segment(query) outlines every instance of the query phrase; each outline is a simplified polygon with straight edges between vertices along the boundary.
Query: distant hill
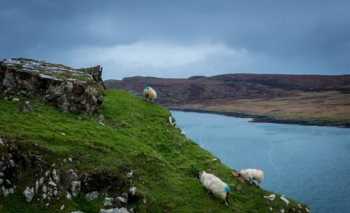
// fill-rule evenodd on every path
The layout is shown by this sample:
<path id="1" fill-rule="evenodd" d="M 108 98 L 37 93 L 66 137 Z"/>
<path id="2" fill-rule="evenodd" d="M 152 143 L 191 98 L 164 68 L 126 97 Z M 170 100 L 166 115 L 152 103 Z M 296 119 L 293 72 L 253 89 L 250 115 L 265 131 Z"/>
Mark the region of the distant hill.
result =
<path id="1" fill-rule="evenodd" d="M 292 75 L 270 74 L 227 74 L 209 77 L 201 76 L 196 76 L 185 79 L 155 78 L 153 77 L 132 77 L 121 80 L 109 80 L 105 81 L 105 85 L 109 88 L 125 89 L 140 95 L 145 85 L 149 85 L 155 88 L 159 94 L 159 103 L 171 108 L 183 110 L 205 111 L 229 114 L 239 116 L 250 116 L 255 118 L 260 121 L 267 121 L 327 125 L 348 126 L 350 123 L 350 104 L 350 75 L 341 75 L 337 76 L 325 75 Z"/>

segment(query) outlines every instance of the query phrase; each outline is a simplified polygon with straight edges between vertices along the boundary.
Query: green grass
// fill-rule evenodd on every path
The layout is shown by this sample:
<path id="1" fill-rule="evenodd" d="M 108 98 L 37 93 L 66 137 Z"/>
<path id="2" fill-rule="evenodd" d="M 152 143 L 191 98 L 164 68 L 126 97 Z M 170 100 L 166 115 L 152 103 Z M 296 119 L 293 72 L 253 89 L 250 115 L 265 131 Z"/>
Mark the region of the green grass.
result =
<path id="1" fill-rule="evenodd" d="M 98 123 L 96 117 L 61 112 L 54 108 L 34 100 L 34 112 L 20 113 L 16 102 L 0 100 L 0 137 L 15 139 L 18 143 L 29 147 L 33 144 L 36 144 L 47 153 L 48 159 L 52 161 L 69 157 L 73 157 L 75 167 L 80 171 L 107 171 L 111 173 L 119 173 L 123 167 L 135 170 L 135 183 L 138 189 L 146 199 L 146 203 L 138 202 L 137 212 L 271 212 L 267 209 L 271 206 L 262 196 L 270 193 L 259 188 L 241 183 L 231 176 L 231 169 L 218 161 L 213 161 L 214 156 L 201 148 L 192 141 L 181 135 L 180 130 L 168 124 L 169 111 L 161 106 L 152 103 L 148 103 L 123 91 L 107 91 L 101 112 L 105 118 L 105 126 Z M 222 202 L 210 195 L 200 184 L 194 173 L 200 170 L 206 170 L 215 174 L 228 183 L 233 190 L 230 199 L 230 204 L 227 208 Z M 26 184 L 25 180 L 18 187 L 18 193 L 5 199 L 0 197 L 0 212 L 55 212 L 62 203 L 55 204 L 54 208 L 46 208 L 39 203 L 27 204 L 20 192 Z M 70 201 L 63 201 L 67 207 L 65 211 L 81 209 L 85 212 L 96 212 L 102 201 L 98 200 L 90 203 L 81 198 Z M 273 209 L 277 211 L 281 208 L 287 209 L 284 203 L 278 199 L 272 203 Z M 294 201 L 289 207 L 295 207 Z M 237 192 L 237 187 L 242 189 Z"/>

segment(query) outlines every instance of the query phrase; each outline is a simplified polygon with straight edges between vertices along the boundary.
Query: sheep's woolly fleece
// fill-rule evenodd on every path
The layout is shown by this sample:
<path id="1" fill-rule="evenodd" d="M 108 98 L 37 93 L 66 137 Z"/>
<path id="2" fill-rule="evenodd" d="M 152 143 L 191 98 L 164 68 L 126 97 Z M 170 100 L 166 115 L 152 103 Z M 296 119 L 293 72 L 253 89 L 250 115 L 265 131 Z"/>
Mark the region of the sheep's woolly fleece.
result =
<path id="1" fill-rule="evenodd" d="M 231 190 L 229 186 L 224 182 L 213 174 L 207 173 L 204 171 L 200 173 L 200 181 L 203 186 L 217 197 L 221 199 L 226 201 L 228 193 L 232 191 Z"/>

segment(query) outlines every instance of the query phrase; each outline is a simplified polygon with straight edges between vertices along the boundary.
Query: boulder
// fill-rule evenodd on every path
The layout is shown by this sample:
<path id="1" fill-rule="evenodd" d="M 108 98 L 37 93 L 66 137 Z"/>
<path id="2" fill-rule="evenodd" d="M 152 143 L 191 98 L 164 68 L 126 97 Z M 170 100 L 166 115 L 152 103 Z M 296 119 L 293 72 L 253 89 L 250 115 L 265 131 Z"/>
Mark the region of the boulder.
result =
<path id="1" fill-rule="evenodd" d="M 7 59 L 0 61 L 0 94 L 5 97 L 9 98 L 14 97 L 19 100 L 16 96 L 27 97 L 38 97 L 48 102 L 64 111 L 93 113 L 97 111 L 103 102 L 103 95 L 104 87 L 102 79 L 102 68 L 99 66 L 89 68 L 75 69 L 64 65 L 48 63 L 47 62 L 21 58 L 16 58 L 14 59 Z"/>

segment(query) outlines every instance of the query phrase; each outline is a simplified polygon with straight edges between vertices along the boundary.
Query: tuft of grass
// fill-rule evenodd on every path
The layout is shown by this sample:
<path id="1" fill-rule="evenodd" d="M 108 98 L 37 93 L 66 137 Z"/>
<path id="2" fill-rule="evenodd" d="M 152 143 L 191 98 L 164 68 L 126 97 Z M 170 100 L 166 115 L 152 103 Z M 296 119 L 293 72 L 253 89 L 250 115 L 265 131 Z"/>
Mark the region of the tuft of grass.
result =
<path id="1" fill-rule="evenodd" d="M 0 100 L 0 137 L 15 139 L 20 143 L 27 145 L 37 144 L 40 149 L 47 150 L 53 161 L 69 157 L 74 159 L 74 166 L 80 171 L 108 171 L 112 173 L 122 173 L 121 168 L 126 168 L 134 171 L 136 179 L 134 184 L 145 197 L 145 202 L 139 202 L 136 208 L 137 212 L 263 212 L 270 212 L 268 207 L 272 206 L 276 211 L 282 208 L 288 208 L 278 199 L 270 205 L 263 196 L 270 193 L 256 187 L 241 183 L 231 175 L 232 169 L 218 161 L 213 161 L 213 155 L 182 135 L 179 130 L 168 123 L 169 111 L 161 106 L 147 102 L 124 91 L 106 91 L 105 102 L 100 112 L 105 117 L 104 126 L 99 123 L 97 117 L 91 117 L 79 114 L 65 113 L 38 101 L 33 101 L 34 112 L 20 113 L 15 102 Z M 229 200 L 230 204 L 227 208 L 222 201 L 210 195 L 200 184 L 195 174 L 202 170 L 210 171 L 228 183 L 232 187 L 233 192 Z M 61 203 L 51 208 L 46 208 L 37 203 L 27 204 L 19 192 L 5 199 L 0 196 L 0 212 L 56 212 Z M 89 203 L 82 198 L 78 198 L 71 201 L 64 201 L 67 208 L 62 212 L 67 212 L 80 209 L 85 212 L 97 212 L 103 201 L 99 200 Z M 18 190 L 22 190 L 26 183 L 22 183 Z M 293 201 L 289 206 L 291 208 L 297 204 Z"/>

